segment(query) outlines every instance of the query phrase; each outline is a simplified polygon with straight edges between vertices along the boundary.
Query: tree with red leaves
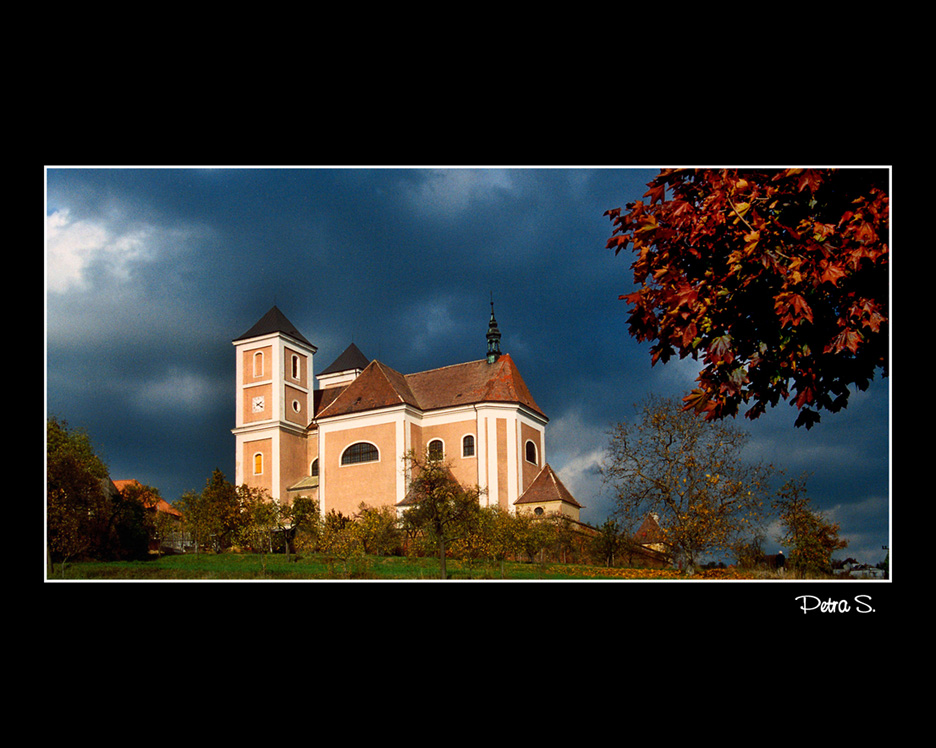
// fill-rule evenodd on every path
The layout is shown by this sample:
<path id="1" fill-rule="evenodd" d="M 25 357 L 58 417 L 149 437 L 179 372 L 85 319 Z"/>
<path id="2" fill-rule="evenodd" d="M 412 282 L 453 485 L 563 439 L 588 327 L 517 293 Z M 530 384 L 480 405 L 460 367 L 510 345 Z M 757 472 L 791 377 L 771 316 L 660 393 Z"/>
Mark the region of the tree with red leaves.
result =
<path id="1" fill-rule="evenodd" d="M 629 331 L 639 341 L 652 341 L 652 363 L 690 356 L 703 363 L 695 388 L 684 400 L 686 408 L 693 408 L 710 420 L 737 415 L 740 405 L 751 404 L 745 415 L 753 420 L 783 398 L 800 410 L 794 425 L 810 427 L 820 420 L 819 410 L 834 412 L 846 407 L 851 386 L 866 390 L 877 369 L 888 375 L 889 260 L 889 169 L 796 169 L 775 170 L 721 169 L 663 169 L 649 184 L 643 199 L 607 212 L 614 229 L 606 247 L 618 253 L 630 246 L 636 257 L 632 267 L 637 290 L 620 296 L 630 305 Z"/>

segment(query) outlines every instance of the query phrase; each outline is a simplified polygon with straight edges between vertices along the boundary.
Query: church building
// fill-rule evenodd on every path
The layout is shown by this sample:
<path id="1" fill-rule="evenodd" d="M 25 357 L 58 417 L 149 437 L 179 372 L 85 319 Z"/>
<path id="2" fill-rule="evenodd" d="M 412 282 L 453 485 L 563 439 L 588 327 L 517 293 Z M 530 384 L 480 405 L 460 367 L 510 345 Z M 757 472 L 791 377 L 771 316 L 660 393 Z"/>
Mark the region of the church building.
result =
<path id="1" fill-rule="evenodd" d="M 272 498 L 288 502 L 301 495 L 317 498 L 322 514 L 333 510 L 352 517 L 361 505 L 404 507 L 410 480 L 402 457 L 409 452 L 442 456 L 461 485 L 482 487 L 481 503 L 510 511 L 559 512 L 578 521 L 581 507 L 547 464 L 546 428 L 548 421 L 525 384 L 512 357 L 500 351 L 500 334 L 491 304 L 486 358 L 405 375 L 376 360 L 370 360 L 352 343 L 337 359 L 314 376 L 313 358 L 317 350 L 275 306 L 234 342 L 236 356 L 235 484 L 265 489 Z"/>

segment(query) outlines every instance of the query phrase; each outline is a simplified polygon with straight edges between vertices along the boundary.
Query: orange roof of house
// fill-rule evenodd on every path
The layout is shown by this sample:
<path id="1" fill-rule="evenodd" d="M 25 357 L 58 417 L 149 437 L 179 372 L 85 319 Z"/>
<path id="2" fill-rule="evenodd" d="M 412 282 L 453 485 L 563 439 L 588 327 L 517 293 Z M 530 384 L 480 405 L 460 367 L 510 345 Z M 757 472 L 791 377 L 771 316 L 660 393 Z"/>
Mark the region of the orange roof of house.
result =
<path id="1" fill-rule="evenodd" d="M 507 402 L 520 404 L 546 418 L 533 398 L 509 354 L 503 354 L 491 365 L 485 359 L 440 368 L 408 375 L 403 375 L 378 361 L 372 361 L 356 379 L 337 393 L 332 401 L 318 408 L 316 418 L 325 418 L 403 404 L 407 404 L 424 411 L 485 402 Z"/>
<path id="2" fill-rule="evenodd" d="M 658 522 L 657 516 L 653 513 L 648 513 L 641 525 L 636 532 L 634 537 L 640 544 L 649 544 L 663 542 L 667 539 Z"/>
<path id="3" fill-rule="evenodd" d="M 164 512 L 176 516 L 181 516 L 180 512 L 162 498 L 160 498 L 154 503 L 151 496 L 144 495 L 142 499 L 145 508 L 154 508 L 159 512 Z M 134 485 L 142 487 L 136 479 L 125 479 L 123 480 L 116 480 L 112 481 L 118 490 L 123 493 L 124 488 Z"/>
<path id="4" fill-rule="evenodd" d="M 547 463 L 531 484 L 517 500 L 514 504 L 545 503 L 559 501 L 567 503 L 579 508 L 583 508 L 574 498 L 553 470 Z"/>

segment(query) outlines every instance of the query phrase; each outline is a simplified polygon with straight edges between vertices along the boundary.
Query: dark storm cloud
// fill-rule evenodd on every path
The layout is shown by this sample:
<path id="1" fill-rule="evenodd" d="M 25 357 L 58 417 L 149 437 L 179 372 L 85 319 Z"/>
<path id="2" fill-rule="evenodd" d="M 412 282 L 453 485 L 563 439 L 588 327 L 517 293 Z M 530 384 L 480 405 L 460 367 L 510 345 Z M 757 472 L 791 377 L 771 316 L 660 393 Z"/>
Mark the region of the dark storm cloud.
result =
<path id="1" fill-rule="evenodd" d="M 48 411 L 89 430 L 116 478 L 134 477 L 157 487 L 170 502 L 189 489 L 200 489 L 216 466 L 233 479 L 234 363 L 232 340 L 248 329 L 275 303 L 319 349 L 314 367 L 321 372 L 353 341 L 367 355 L 406 373 L 483 357 L 492 293 L 504 350 L 510 352 L 550 422 L 547 458 L 586 509 L 582 519 L 598 525 L 611 507 L 595 472 L 612 423 L 632 415 L 632 404 L 649 392 L 682 396 L 698 370 L 688 361 L 650 368 L 647 349 L 627 336 L 625 306 L 617 297 L 631 288 L 630 258 L 604 250 L 611 227 L 603 212 L 639 198 L 656 170 L 606 169 L 49 169 L 48 174 L 47 311 Z M 752 450 L 765 460 L 789 464 L 791 472 L 814 471 L 809 494 L 857 532 L 870 550 L 886 543 L 887 383 L 878 381 L 844 414 L 826 417 L 810 434 L 792 428 L 795 412 L 784 404 L 754 423 L 739 419 L 738 426 L 752 431 Z"/>

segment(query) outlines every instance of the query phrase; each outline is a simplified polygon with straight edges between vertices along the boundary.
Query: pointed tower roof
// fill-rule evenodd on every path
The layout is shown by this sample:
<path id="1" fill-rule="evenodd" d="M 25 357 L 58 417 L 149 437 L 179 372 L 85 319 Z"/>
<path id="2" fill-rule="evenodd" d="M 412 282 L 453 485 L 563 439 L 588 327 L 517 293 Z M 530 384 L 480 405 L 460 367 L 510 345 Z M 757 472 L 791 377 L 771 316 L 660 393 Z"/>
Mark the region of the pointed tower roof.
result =
<path id="1" fill-rule="evenodd" d="M 575 499 L 561 481 L 550 465 L 546 464 L 531 484 L 517 500 L 514 504 L 561 502 L 569 504 L 574 507 L 581 509 L 582 507 Z"/>
<path id="2" fill-rule="evenodd" d="M 258 337 L 275 333 L 283 333 L 315 350 L 318 349 L 301 334 L 293 323 L 274 305 L 255 325 L 242 335 L 235 339 L 235 341 Z"/>
<path id="3" fill-rule="evenodd" d="M 345 351 L 330 365 L 319 374 L 323 375 L 351 370 L 364 370 L 370 362 L 367 358 L 357 347 L 354 343 L 351 343 Z"/>

